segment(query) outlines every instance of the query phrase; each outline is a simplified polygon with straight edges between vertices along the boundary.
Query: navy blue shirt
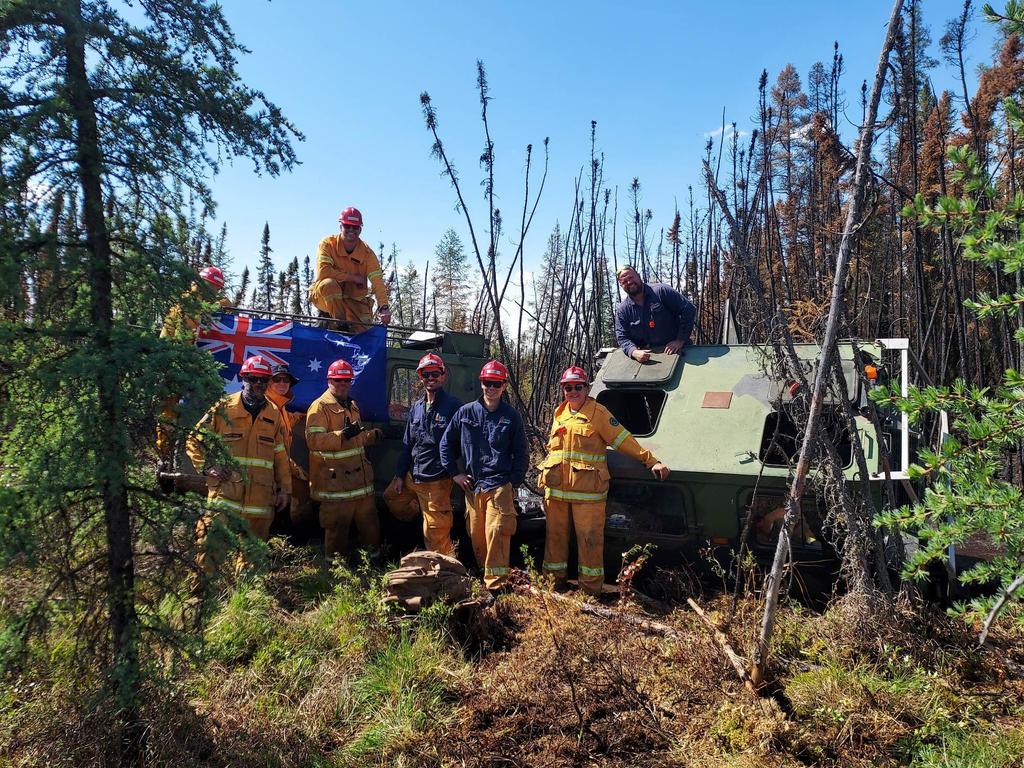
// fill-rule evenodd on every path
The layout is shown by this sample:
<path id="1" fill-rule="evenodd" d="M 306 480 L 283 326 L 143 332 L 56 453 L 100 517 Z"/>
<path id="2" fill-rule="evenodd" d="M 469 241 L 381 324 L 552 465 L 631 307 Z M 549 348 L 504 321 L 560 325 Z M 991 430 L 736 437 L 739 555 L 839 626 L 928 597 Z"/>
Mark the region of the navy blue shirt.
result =
<path id="1" fill-rule="evenodd" d="M 517 487 L 524 482 L 528 465 L 528 445 L 522 418 L 511 405 L 502 401 L 494 412 L 487 411 L 482 398 L 458 408 L 440 442 L 440 456 L 445 472 L 453 476 L 460 473 L 458 462 L 461 457 L 472 481 L 474 492 L 487 491 L 509 483 Z"/>
<path id="2" fill-rule="evenodd" d="M 409 470 L 416 482 L 435 480 L 446 474 L 441 462 L 439 450 L 441 439 L 444 433 L 462 402 L 440 388 L 435 393 L 434 401 L 428 410 L 425 396 L 414 403 L 408 415 L 408 420 L 403 439 L 403 448 L 397 463 L 395 475 L 403 479 Z"/>
<path id="3" fill-rule="evenodd" d="M 673 288 L 663 284 L 644 284 L 644 305 L 638 305 L 628 296 L 617 307 L 615 315 L 615 326 L 617 342 L 628 357 L 637 348 L 646 349 L 662 346 L 673 340 L 680 340 L 687 344 L 692 331 L 696 314 L 694 305 Z"/>

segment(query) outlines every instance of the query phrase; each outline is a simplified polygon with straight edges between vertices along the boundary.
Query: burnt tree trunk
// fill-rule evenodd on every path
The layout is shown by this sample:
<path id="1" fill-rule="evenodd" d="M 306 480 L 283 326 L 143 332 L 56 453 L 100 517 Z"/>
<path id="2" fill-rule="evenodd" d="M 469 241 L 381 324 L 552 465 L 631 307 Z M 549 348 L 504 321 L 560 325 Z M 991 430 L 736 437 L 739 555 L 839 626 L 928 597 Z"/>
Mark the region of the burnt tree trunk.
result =
<path id="1" fill-rule="evenodd" d="M 838 336 L 843 303 L 844 285 L 849 263 L 852 241 L 863 214 L 868 179 L 871 175 L 870 157 L 878 106 L 892 48 L 898 27 L 903 0 L 895 0 L 878 64 L 864 124 L 861 129 L 852 195 L 836 260 L 829 315 L 813 386 L 810 409 L 803 442 L 786 506 L 785 518 L 781 528 L 772 568 L 767 579 L 765 607 L 760 635 L 755 645 L 751 674 L 756 686 L 763 682 L 782 578 L 782 571 L 789 548 L 789 530 L 801 516 L 800 506 L 816 443 L 818 425 L 825 389 L 831 374 L 831 360 Z"/>

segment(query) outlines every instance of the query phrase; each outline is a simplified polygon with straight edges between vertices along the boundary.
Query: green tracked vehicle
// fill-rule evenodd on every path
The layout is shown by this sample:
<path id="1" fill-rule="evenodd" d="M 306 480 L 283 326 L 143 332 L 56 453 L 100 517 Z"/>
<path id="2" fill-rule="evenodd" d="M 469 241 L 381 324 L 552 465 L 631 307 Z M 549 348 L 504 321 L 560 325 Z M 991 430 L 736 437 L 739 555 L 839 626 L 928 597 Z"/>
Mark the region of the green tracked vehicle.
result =
<path id="1" fill-rule="evenodd" d="M 653 354 L 650 361 L 642 365 L 616 349 L 602 350 L 591 394 L 672 470 L 667 482 L 657 482 L 641 464 L 619 453 L 610 451 L 608 461 L 611 483 L 607 510 L 606 549 L 611 567 L 616 554 L 637 543 L 653 543 L 665 551 L 695 545 L 719 546 L 737 551 L 746 521 L 752 518 L 748 542 L 756 553 L 774 551 L 791 472 L 802 441 L 791 415 L 795 385 L 767 374 L 769 349 L 757 345 L 726 344 L 687 347 L 681 355 Z M 855 438 L 862 444 L 873 494 L 881 494 L 887 478 L 901 494 L 907 489 L 907 469 L 915 444 L 905 416 L 896 413 L 882 414 L 881 451 L 873 424 L 861 411 L 867 406 L 867 389 L 889 380 L 899 380 L 906 392 L 909 348 L 905 339 L 885 339 L 874 342 L 840 344 L 840 358 L 847 390 L 855 412 L 856 436 L 845 430 L 834 397 L 824 400 L 823 421 L 844 464 L 846 481 L 861 483 L 852 445 Z M 804 518 L 791 534 L 797 560 L 831 559 L 832 553 L 821 534 L 822 515 L 813 497 L 803 503 Z M 806 344 L 795 347 L 810 381 L 819 353 L 818 345 Z"/>

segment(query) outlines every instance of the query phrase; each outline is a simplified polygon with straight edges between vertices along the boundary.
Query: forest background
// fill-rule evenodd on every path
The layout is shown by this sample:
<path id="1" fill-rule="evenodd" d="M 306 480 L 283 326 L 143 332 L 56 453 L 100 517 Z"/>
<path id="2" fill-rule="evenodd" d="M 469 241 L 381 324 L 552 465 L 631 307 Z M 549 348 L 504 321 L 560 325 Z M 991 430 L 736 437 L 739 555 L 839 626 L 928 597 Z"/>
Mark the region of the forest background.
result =
<path id="1" fill-rule="evenodd" d="M 171 497 L 154 483 L 152 453 L 155 404 L 187 392 L 180 423 L 190 425 L 220 389 L 215 365 L 191 345 L 155 336 L 159 320 L 176 301 L 198 310 L 196 295 L 182 296 L 202 264 L 233 266 L 225 215 L 214 221 L 211 180 L 232 156 L 273 177 L 295 167 L 300 131 L 268 97 L 242 83 L 235 66 L 244 52 L 216 8 L 193 0 L 140 1 L 149 23 L 138 28 L 101 0 L 0 3 L 0 139 L 0 255 L 2 259 L 0 503 L 2 716 L 4 742 L 37 754 L 67 742 L 120 754 L 122 763 L 137 764 L 149 749 L 176 750 L 185 741 L 145 742 L 155 713 L 181 712 L 185 730 L 221 735 L 225 714 L 193 721 L 213 700 L 255 696 L 251 714 L 265 712 L 261 683 L 283 680 L 317 696 L 321 654 L 352 668 L 338 637 L 369 637 L 334 746 L 347 752 L 351 727 L 370 729 L 365 746 L 386 761 L 405 741 L 380 742 L 375 731 L 382 696 L 406 730 L 422 736 L 421 702 L 402 703 L 419 685 L 379 665 L 422 642 L 443 662 L 423 671 L 432 681 L 450 668 L 447 633 L 425 623 L 420 634 L 395 625 L 368 588 L 379 577 L 298 569 L 309 590 L 285 597 L 297 623 L 266 621 L 276 609 L 261 577 L 229 585 L 193 613 L 184 586 L 197 583 L 194 525 L 203 508 L 197 497 Z M 841 126 L 873 113 L 866 88 L 844 89 L 842 50 L 802 72 L 791 66 L 763 72 L 752 94 L 755 116 L 747 128 L 723 120 L 703 148 L 705 171 L 664 223 L 645 203 L 639 177 L 624 185 L 611 183 L 596 124 L 590 122 L 584 159 L 556 226 L 535 217 L 552 171 L 544 137 L 522 148 L 517 175 L 497 163 L 517 153 L 496 142 L 495 97 L 482 62 L 475 67 L 476 151 L 460 148 L 468 120 L 449 135 L 444 106 L 424 91 L 416 101 L 426 156 L 442 174 L 436 197 L 460 208 L 439 233 L 431 267 L 393 257 L 389 266 L 399 321 L 482 331 L 512 368 L 512 393 L 536 436 L 551 414 L 553 378 L 567 363 L 588 362 L 610 339 L 615 267 L 627 262 L 685 291 L 698 307 L 697 341 L 716 340 L 729 303 L 745 339 L 780 343 L 821 338 L 832 284 L 845 298 L 831 319 L 846 337 L 908 336 L 913 347 L 916 382 L 965 381 L 953 391 L 923 390 L 907 408 L 951 411 L 955 437 L 919 471 L 941 478 L 917 508 L 877 517 L 867 495 L 834 505 L 850 522 L 843 553 L 850 596 L 840 628 L 888 683 L 901 680 L 886 632 L 896 626 L 905 645 L 927 628 L 950 629 L 919 603 L 902 625 L 887 560 L 868 562 L 861 544 L 880 550 L 886 526 L 917 530 L 932 551 L 981 527 L 1006 548 L 987 572 L 1011 593 L 1019 587 L 1021 452 L 1022 274 L 1020 164 L 1023 10 L 1011 1 L 1003 16 L 988 10 L 996 42 L 975 79 L 968 72 L 978 10 L 968 2 L 930 29 L 919 3 L 895 4 L 876 84 L 883 97 L 870 165 L 853 185 L 855 144 Z M 236 273 L 230 291 L 237 304 L 302 312 L 310 269 L 300 256 L 277 252 L 267 219 L 255 269 Z M 944 742 L 946 725 L 968 733 L 973 722 L 945 723 L 919 735 L 920 723 L 939 709 L 908 717 L 898 741 L 878 746 L 897 760 Z M 607 755 L 610 743 L 592 729 L 608 708 L 576 705 L 576 747 Z M 771 746 L 803 756 L 812 748 L 773 716 Z M 686 742 L 664 730 L 662 707 L 631 699 L 626 709 L 654 719 L 662 746 Z M 750 612 L 734 601 L 729 629 L 750 650 Z M 559 673 L 549 679 L 577 694 L 547 612 Z M 797 703 L 796 665 L 766 668 Z M 979 709 L 989 726 L 1017 704 L 1005 696 L 997 709 Z M 303 756 L 321 750 L 315 727 L 295 747 Z M 913 674 L 932 675 L 944 662 L 919 656 Z M 779 645 L 806 656 L 808 637 L 783 637 Z M 235 525 L 228 540 L 267 555 Z M 230 664 L 240 688 L 224 688 L 218 664 Z M 214 665 L 185 680 L 177 672 L 214 657 Z M 995 664 L 974 680 L 1006 680 L 1006 669 Z M 856 229 L 848 268 L 834 258 Z M 336 727 L 342 706 L 324 707 L 325 724 Z M 793 710 L 819 730 L 818 710 Z M 938 72 L 951 73 L 948 91 L 933 87 Z M 272 687 L 265 701 L 299 700 Z M 846 723 L 835 736 L 835 748 L 849 742 Z M 638 687 L 618 672 L 621 695 Z M 556 716 L 536 721 L 564 734 Z M 526 293 L 528 270 L 543 289 Z M 936 527 L 906 525 L 921 514 Z M 993 397 L 976 386 L 1003 383 Z M 275 704 L 274 721 L 292 722 Z M 324 198 L 332 222 L 338 202 Z M 865 634 L 857 624 L 882 618 Z M 361 153 L 341 147 L 349 164 Z M 824 686 L 807 701 L 827 700 Z"/>

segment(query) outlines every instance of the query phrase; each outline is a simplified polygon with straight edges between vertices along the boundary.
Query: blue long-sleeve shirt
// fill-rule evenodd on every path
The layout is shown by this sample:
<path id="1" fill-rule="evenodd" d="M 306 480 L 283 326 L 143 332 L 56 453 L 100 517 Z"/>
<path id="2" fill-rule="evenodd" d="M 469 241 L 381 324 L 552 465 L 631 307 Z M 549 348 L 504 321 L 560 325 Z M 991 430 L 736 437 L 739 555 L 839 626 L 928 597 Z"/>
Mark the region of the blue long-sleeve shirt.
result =
<path id="1" fill-rule="evenodd" d="M 440 456 L 445 472 L 453 476 L 460 473 L 458 462 L 461 458 L 465 465 L 465 471 L 472 480 L 474 492 L 488 491 L 510 482 L 515 487 L 524 483 L 528 466 L 528 445 L 522 418 L 512 406 L 502 401 L 494 412 L 487 411 L 482 398 L 459 407 L 440 442 Z"/>
<path id="2" fill-rule="evenodd" d="M 638 305 L 628 296 L 616 307 L 615 324 L 617 342 L 627 356 L 638 348 L 647 349 L 664 345 L 673 340 L 679 340 L 688 343 L 694 324 L 696 311 L 694 305 L 673 288 L 663 284 L 657 283 L 644 286 L 644 305 Z"/>
<path id="3" fill-rule="evenodd" d="M 440 458 L 440 442 L 444 433 L 462 402 L 442 389 L 436 390 L 434 402 L 428 410 L 425 397 L 414 403 L 408 415 L 408 419 L 403 439 L 403 449 L 398 458 L 395 475 L 403 479 L 410 470 L 414 481 L 420 482 L 438 479 L 446 474 Z"/>

